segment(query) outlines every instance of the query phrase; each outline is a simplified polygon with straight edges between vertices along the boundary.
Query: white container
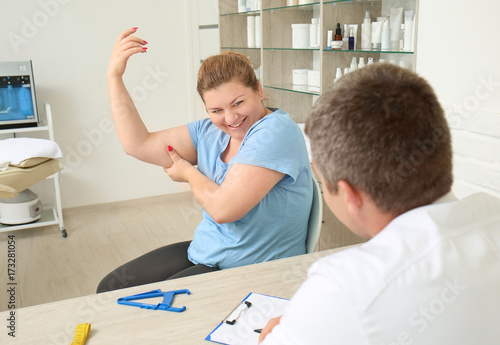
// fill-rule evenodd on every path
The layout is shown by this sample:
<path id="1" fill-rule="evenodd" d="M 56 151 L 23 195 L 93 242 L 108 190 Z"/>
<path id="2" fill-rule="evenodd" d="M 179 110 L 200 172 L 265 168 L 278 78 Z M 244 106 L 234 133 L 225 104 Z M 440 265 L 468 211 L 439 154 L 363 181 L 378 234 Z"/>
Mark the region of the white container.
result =
<path id="1" fill-rule="evenodd" d="M 287 1 L 286 5 L 289 6 L 293 6 L 298 5 L 298 0 L 287 0 Z"/>
<path id="2" fill-rule="evenodd" d="M 299 5 L 303 4 L 307 4 L 311 3 L 311 0 L 299 0 Z"/>
<path id="3" fill-rule="evenodd" d="M 259 16 L 255 16 L 255 47 L 260 49 L 262 40 L 261 37 L 261 17 Z"/>
<path id="4" fill-rule="evenodd" d="M 318 71 L 312 70 L 308 70 L 307 77 L 309 87 L 318 88 L 320 87 L 320 72 Z"/>
<path id="5" fill-rule="evenodd" d="M 354 71 L 358 69 L 358 65 L 357 62 L 356 57 L 352 57 L 352 58 L 350 66 L 350 71 Z"/>
<path id="6" fill-rule="evenodd" d="M 366 66 L 364 59 L 364 57 L 360 57 L 359 59 L 358 68 L 362 68 Z"/>
<path id="7" fill-rule="evenodd" d="M 413 11 L 406 11 L 405 14 L 405 18 L 404 45 L 404 51 L 408 52 L 411 51 L 411 44 L 413 32 Z"/>
<path id="8" fill-rule="evenodd" d="M 372 42 L 371 40 L 372 46 L 372 50 L 380 50 L 381 48 L 381 41 L 382 27 L 383 23 L 381 22 L 373 22 L 372 25 Z"/>
<path id="9" fill-rule="evenodd" d="M 308 85 L 308 69 L 293 69 L 293 84 L 296 85 Z"/>
<path id="10" fill-rule="evenodd" d="M 246 12 L 246 0 L 238 0 L 238 12 Z"/>
<path id="11" fill-rule="evenodd" d="M 342 77 L 342 72 L 340 67 L 336 69 L 336 74 L 334 82 L 335 82 Z"/>
<path id="12" fill-rule="evenodd" d="M 390 29 L 389 22 L 386 20 L 383 25 L 382 31 L 381 42 L 381 50 L 384 51 L 390 51 L 391 47 L 391 33 Z"/>
<path id="13" fill-rule="evenodd" d="M 247 16 L 247 42 L 248 48 L 254 48 L 256 47 L 255 34 L 255 17 L 253 16 Z"/>
<path id="14" fill-rule="evenodd" d="M 370 13 L 368 10 L 365 12 L 365 16 L 364 21 L 362 25 L 361 40 L 361 49 L 364 50 L 371 50 L 372 31 L 372 27 L 370 15 Z"/>
<path id="15" fill-rule="evenodd" d="M 391 8 L 390 13 L 390 20 L 391 42 L 391 51 L 398 51 L 400 46 L 401 32 L 401 25 L 403 22 L 403 8 Z"/>
<path id="16" fill-rule="evenodd" d="M 310 28 L 311 24 L 293 24 L 291 25 L 292 29 L 292 48 L 296 49 L 309 48 L 310 44 L 309 40 L 310 32 Z"/>
<path id="17" fill-rule="evenodd" d="M 310 32 L 310 38 L 309 36 L 310 44 L 310 48 L 318 48 L 320 44 L 318 34 L 318 27 L 319 19 L 317 18 L 313 18 L 311 19 Z"/>

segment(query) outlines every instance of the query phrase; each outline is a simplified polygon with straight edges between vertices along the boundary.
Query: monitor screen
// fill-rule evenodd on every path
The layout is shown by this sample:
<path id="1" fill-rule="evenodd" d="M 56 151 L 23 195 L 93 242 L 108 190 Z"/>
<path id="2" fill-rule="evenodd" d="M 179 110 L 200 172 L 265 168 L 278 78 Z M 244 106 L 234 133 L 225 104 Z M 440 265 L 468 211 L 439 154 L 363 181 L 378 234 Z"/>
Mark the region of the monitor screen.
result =
<path id="1" fill-rule="evenodd" d="M 38 121 L 34 89 L 33 78 L 31 70 L 31 61 L 26 62 L 0 62 L 0 128 L 10 128 L 30 126 L 36 126 Z"/>

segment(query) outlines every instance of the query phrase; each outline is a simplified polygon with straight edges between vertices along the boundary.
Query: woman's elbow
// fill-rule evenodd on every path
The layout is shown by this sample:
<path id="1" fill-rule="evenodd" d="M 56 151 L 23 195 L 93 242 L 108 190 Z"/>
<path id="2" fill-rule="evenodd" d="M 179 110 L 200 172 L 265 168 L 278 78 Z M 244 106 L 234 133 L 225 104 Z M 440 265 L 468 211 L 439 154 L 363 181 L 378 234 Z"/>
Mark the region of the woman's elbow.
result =
<path id="1" fill-rule="evenodd" d="M 227 212 L 216 212 L 212 215 L 212 218 L 215 222 L 219 224 L 228 223 L 234 222 L 242 218 L 245 215 L 240 215 L 239 213 Z"/>

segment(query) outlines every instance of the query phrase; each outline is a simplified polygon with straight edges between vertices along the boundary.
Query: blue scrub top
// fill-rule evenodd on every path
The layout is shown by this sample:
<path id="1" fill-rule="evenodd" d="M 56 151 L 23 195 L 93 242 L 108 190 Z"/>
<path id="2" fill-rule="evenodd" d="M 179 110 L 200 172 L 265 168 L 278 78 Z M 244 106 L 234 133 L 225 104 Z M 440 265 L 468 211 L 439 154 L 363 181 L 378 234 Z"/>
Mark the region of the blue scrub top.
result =
<path id="1" fill-rule="evenodd" d="M 207 212 L 203 209 L 203 219 L 196 229 L 193 240 L 188 250 L 188 257 L 194 263 L 225 269 L 297 255 L 304 254 L 308 221 L 312 200 L 312 179 L 309 159 L 304 138 L 300 129 L 288 114 L 279 109 L 259 120 L 248 130 L 236 155 L 226 164 L 220 158 L 228 144 L 230 137 L 212 123 L 209 118 L 189 123 L 188 128 L 193 144 L 197 151 L 198 170 L 221 186 L 227 172 L 233 164 L 244 164 L 268 168 L 285 174 L 281 181 L 251 210 L 243 217 L 235 222 L 219 224 L 215 222 Z"/>

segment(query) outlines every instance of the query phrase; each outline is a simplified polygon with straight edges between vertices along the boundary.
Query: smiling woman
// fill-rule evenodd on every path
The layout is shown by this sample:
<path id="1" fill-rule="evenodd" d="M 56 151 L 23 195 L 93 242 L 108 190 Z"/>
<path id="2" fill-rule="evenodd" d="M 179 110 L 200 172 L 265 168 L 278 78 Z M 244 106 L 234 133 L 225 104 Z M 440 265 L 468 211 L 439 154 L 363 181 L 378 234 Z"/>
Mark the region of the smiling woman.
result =
<path id="1" fill-rule="evenodd" d="M 162 166 L 172 180 L 189 183 L 194 196 L 203 209 L 203 218 L 195 232 L 193 240 L 161 247 L 118 268 L 103 279 L 96 290 L 100 292 L 277 259 L 305 253 L 305 242 L 312 199 L 312 179 L 309 161 L 302 131 L 282 109 L 268 109 L 263 104 L 263 91 L 247 58 L 237 52 L 211 56 L 203 62 L 198 75 L 198 91 L 211 118 L 152 133 L 147 131 L 124 85 L 122 78 L 129 56 L 146 51 L 147 42 L 135 35 L 137 28 L 122 32 L 113 50 L 108 70 L 108 83 L 113 115 L 121 142 L 127 153 L 146 162 Z M 126 273 L 127 279 L 117 279 Z"/>

